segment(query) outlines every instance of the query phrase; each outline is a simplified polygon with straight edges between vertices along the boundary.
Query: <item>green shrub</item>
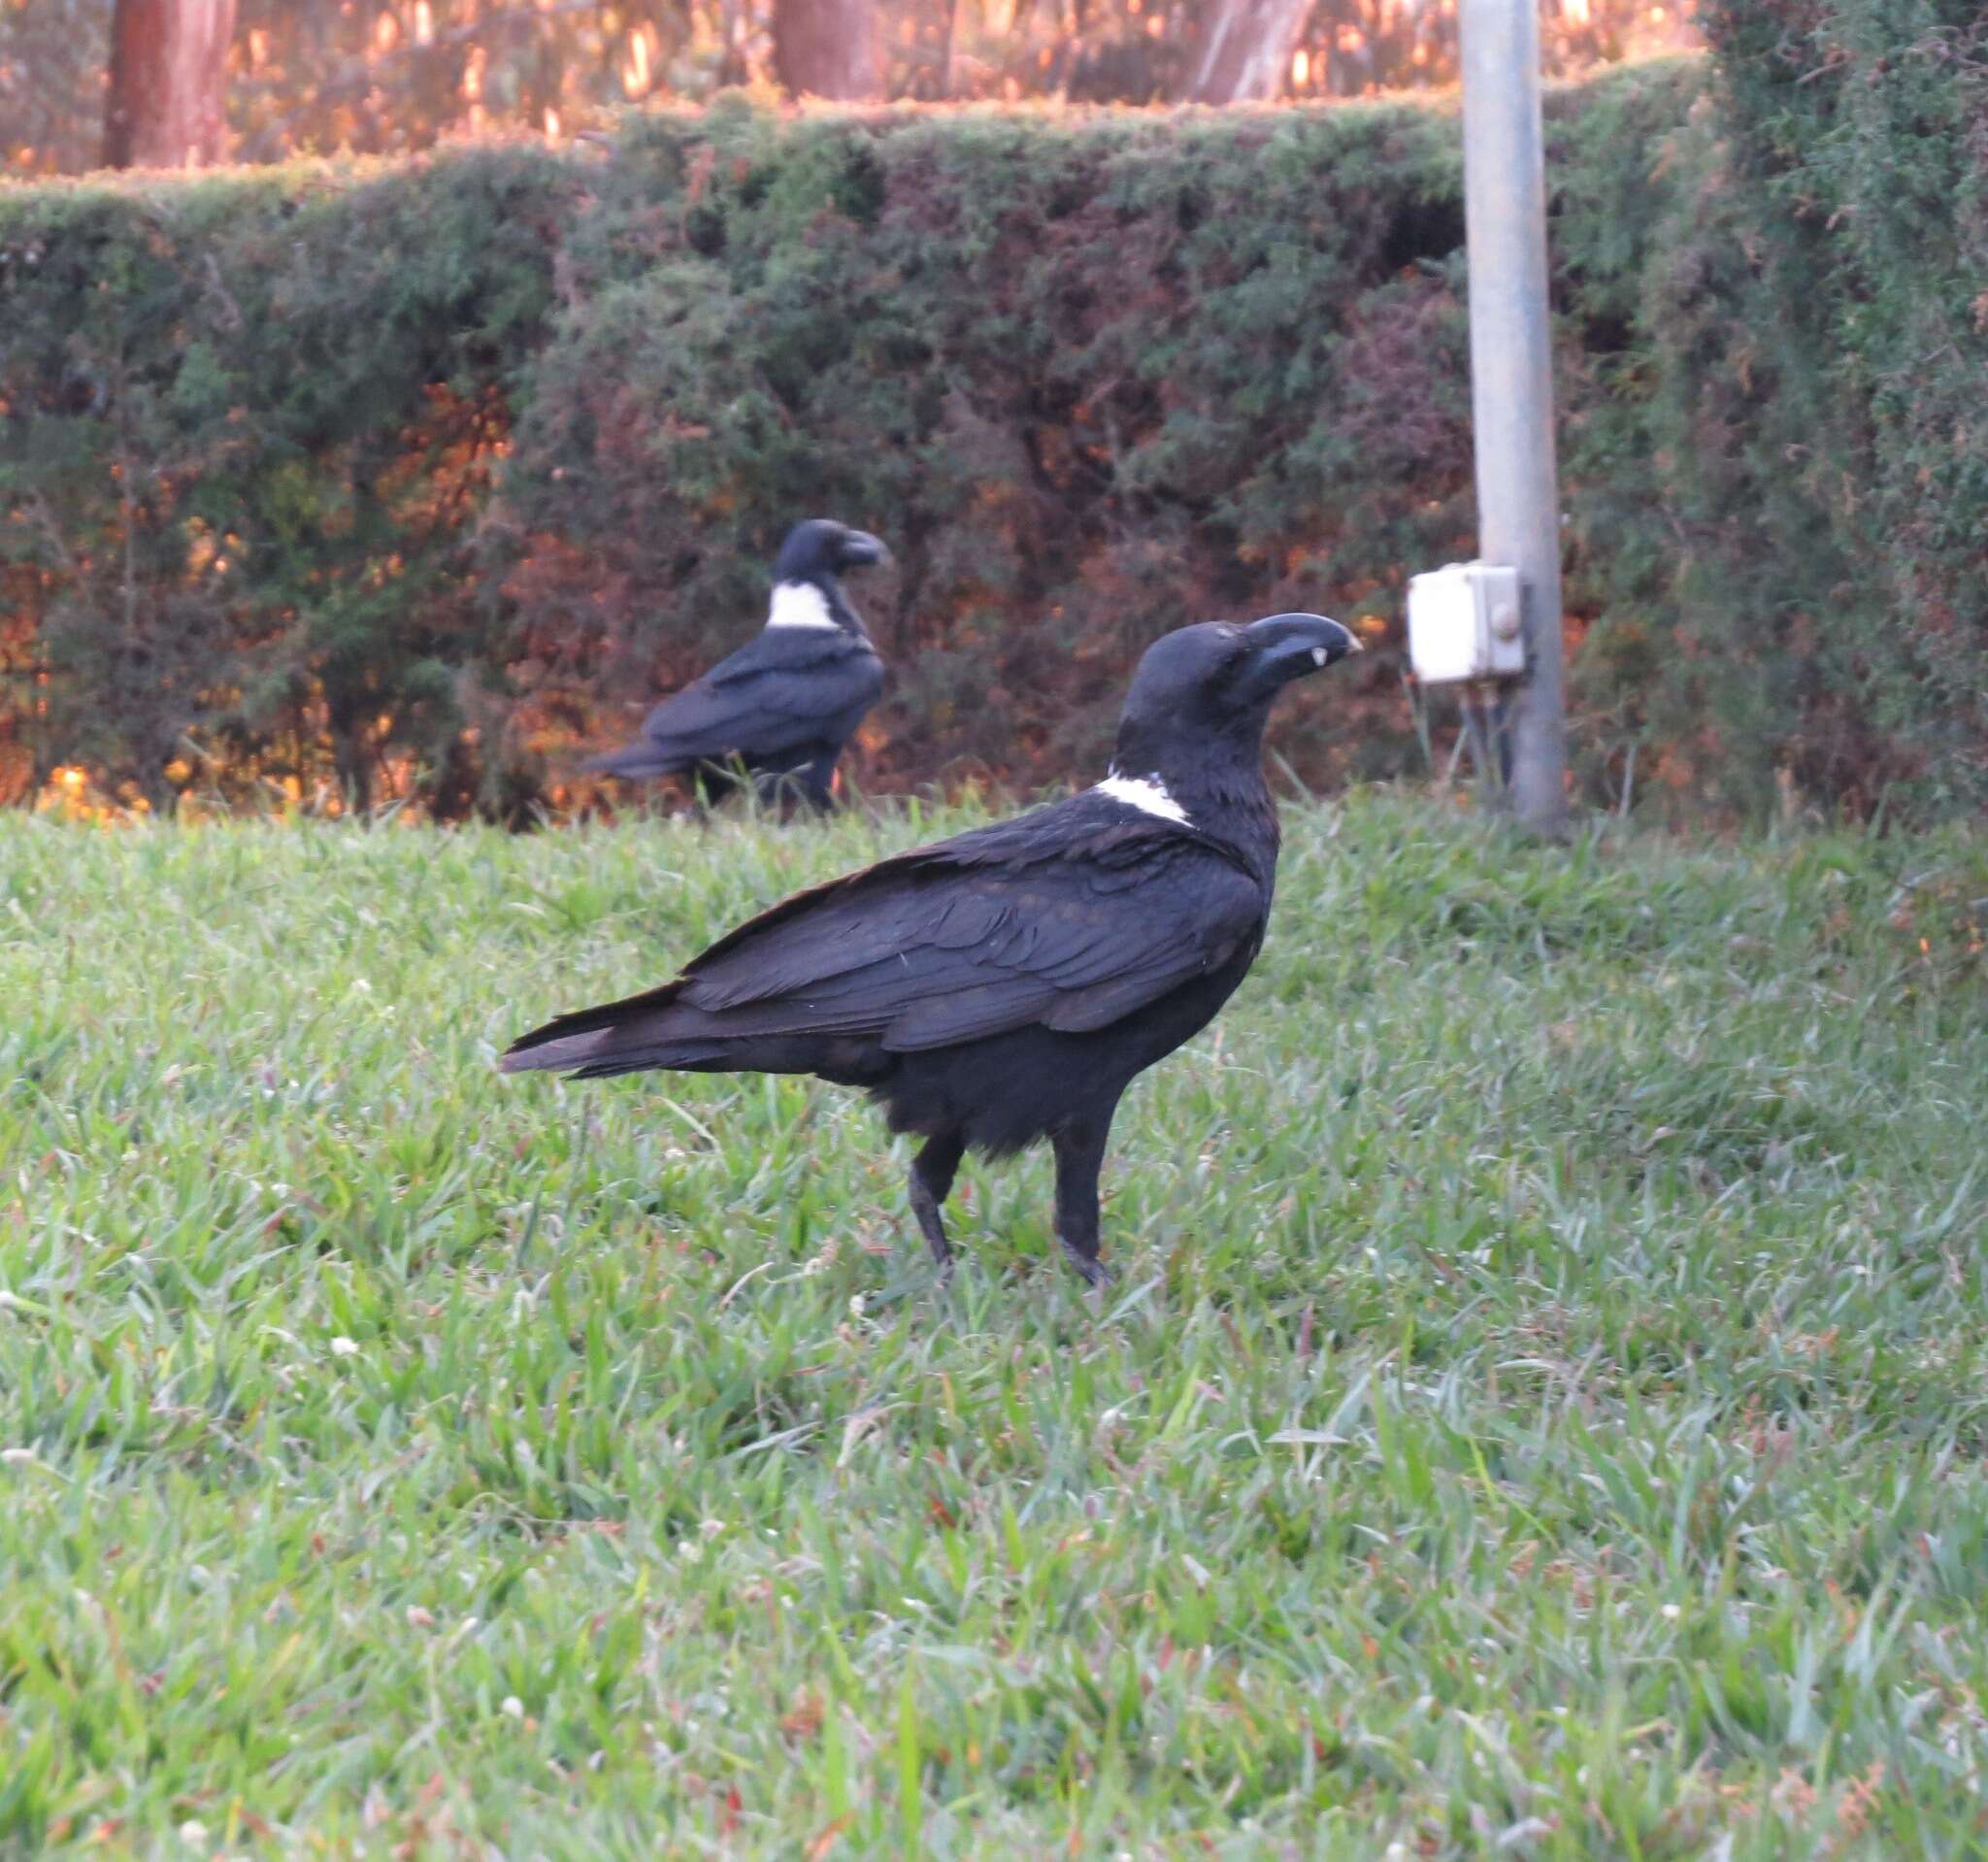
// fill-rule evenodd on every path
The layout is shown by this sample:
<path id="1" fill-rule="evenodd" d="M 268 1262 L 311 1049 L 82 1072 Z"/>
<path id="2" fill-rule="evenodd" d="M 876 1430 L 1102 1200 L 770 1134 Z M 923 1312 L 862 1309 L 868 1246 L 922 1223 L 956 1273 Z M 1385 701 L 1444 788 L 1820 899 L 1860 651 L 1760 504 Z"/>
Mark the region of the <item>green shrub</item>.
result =
<path id="1" fill-rule="evenodd" d="M 269 773 L 340 778 L 365 800 L 391 758 L 417 757 L 444 781 L 464 725 L 457 682 L 486 655 L 489 631 L 469 556 L 474 523 L 509 423 L 507 389 L 542 343 L 552 293 L 553 234 L 575 179 L 538 156 L 508 151 L 459 157 L 437 169 L 261 171 L 191 180 L 14 188 L 0 198 L 0 399 L 5 405 L 0 488 L 8 518 L 4 572 L 14 603 L 12 729 L 41 771 L 83 761 L 159 803 L 212 760 L 236 784 Z"/>
<path id="2" fill-rule="evenodd" d="M 1824 791 L 1895 780 L 1909 800 L 1978 805 L 1988 797 L 1988 15 L 1972 0 L 1712 0 L 1706 19 L 1718 54 L 1718 116 L 1727 183 L 1742 204 L 1746 265 L 1732 280 L 1725 316 L 1727 352 L 1759 378 L 1740 468 L 1752 482 L 1776 482 L 1779 509 L 1799 508 L 1807 543 L 1779 563 L 1777 613 L 1761 604 L 1751 644 L 1764 653 L 1785 639 L 1808 672 L 1810 724 L 1802 751 L 1806 781 Z M 1712 409 L 1721 390 L 1711 375 L 1673 386 L 1680 408 Z M 1725 538 L 1713 574 L 1730 577 L 1749 554 L 1743 538 Z M 1714 473 L 1742 449 L 1732 445 L 1708 457 Z"/>

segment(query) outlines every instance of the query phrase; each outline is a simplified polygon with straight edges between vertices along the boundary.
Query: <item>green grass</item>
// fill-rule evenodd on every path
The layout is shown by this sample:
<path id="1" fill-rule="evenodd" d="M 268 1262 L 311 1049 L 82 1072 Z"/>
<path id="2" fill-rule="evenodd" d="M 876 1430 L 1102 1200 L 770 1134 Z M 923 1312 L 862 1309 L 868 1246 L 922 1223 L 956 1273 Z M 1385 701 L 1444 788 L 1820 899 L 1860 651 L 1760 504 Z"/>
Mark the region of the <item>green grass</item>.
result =
<path id="1" fill-rule="evenodd" d="M 1530 852 L 1413 803 L 1375 796 L 1294 815 L 1267 954 L 1218 1026 L 1133 1089 L 1107 1171 L 1107 1247 L 1122 1283 L 1097 1310 L 1053 1254 L 1044 1161 L 967 1171 L 953 1224 L 966 1259 L 950 1295 L 932 1286 L 902 1202 L 903 1152 L 855 1095 L 792 1080 L 499 1081 L 494 1052 L 543 1014 L 659 979 L 724 925 L 786 890 L 963 817 L 501 834 L 281 824 L 112 832 L 0 819 L 0 1852 L 93 1854 L 1861 1857 L 1982 1855 L 1988 1593 L 1988 1003 L 1975 926 L 1988 916 L 1988 841 L 1820 839 L 1701 851 L 1640 839 Z"/>

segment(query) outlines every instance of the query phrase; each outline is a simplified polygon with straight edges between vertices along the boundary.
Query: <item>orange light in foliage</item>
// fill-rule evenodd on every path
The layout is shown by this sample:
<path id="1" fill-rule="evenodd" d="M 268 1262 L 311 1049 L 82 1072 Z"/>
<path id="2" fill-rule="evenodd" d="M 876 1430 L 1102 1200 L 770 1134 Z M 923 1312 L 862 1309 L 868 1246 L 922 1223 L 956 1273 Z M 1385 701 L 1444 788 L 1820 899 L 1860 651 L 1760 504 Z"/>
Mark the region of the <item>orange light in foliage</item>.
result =
<path id="1" fill-rule="evenodd" d="M 1572 25 L 1584 26 L 1590 22 L 1591 15 L 1589 0 L 1563 0 L 1563 16 Z"/>
<path id="2" fill-rule="evenodd" d="M 648 40 L 645 30 L 637 28 L 628 33 L 628 59 L 622 70 L 623 91 L 632 98 L 646 94 L 651 83 Z"/>
<path id="3" fill-rule="evenodd" d="M 392 13 L 383 10 L 376 18 L 373 38 L 376 50 L 381 53 L 389 51 L 397 45 L 400 34 L 399 22 Z"/>
<path id="4" fill-rule="evenodd" d="M 416 0 L 414 11 L 414 37 L 417 44 L 424 46 L 431 44 L 434 36 L 433 16 L 430 0 Z"/>
<path id="5" fill-rule="evenodd" d="M 1307 85 L 1309 76 L 1309 59 L 1307 51 L 1301 49 L 1294 54 L 1291 71 L 1291 81 L 1294 88 L 1303 88 Z"/>
<path id="6" fill-rule="evenodd" d="M 548 145 L 556 146 L 560 139 L 560 119 L 556 110 L 548 107 L 544 112 L 544 134 Z"/>

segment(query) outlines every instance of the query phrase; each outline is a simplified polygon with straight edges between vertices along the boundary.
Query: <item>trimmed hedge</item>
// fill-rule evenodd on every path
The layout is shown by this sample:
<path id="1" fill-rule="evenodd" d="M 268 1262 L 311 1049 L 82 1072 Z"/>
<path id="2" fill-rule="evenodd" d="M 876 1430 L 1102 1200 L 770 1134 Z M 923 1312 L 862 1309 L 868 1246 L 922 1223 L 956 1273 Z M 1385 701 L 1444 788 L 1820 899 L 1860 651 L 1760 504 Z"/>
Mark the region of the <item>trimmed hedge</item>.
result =
<path id="1" fill-rule="evenodd" d="M 1905 802 L 1977 808 L 1988 799 L 1988 13 L 1974 0 L 1711 0 L 1706 11 L 1720 69 L 1717 169 L 1743 264 L 1728 259 L 1715 306 L 1701 293 L 1668 353 L 1682 441 L 1679 502 L 1706 522 L 1697 586 L 1736 616 L 1722 643 L 1780 676 L 1748 678 L 1761 696 L 1744 714 L 1745 727 L 1770 740 L 1799 739 L 1811 786 L 1824 793 L 1852 784 L 1869 797 L 1889 777 Z"/>
<path id="2" fill-rule="evenodd" d="M 1303 605 L 1397 623 L 1404 576 L 1471 549 L 1472 516 L 1457 125 L 1444 110 L 1402 105 L 1227 114 L 913 112 L 780 118 L 728 97 L 703 115 L 634 117 L 611 150 L 475 150 L 400 167 L 309 168 L 0 190 L 0 758 L 15 746 L 17 793 L 77 760 L 166 806 L 178 787 L 335 781 L 362 801 L 412 788 L 442 815 L 555 800 L 574 747 L 623 731 L 650 697 L 754 625 L 771 548 L 795 515 L 836 514 L 883 533 L 899 560 L 857 594 L 895 670 L 858 768 L 873 788 L 976 774 L 1030 784 L 1095 765 L 1131 658 L 1182 619 Z M 1859 640 L 1838 641 L 1817 581 L 1845 549 L 1836 509 L 1772 456 L 1796 410 L 1738 337 L 1770 283 L 1722 122 L 1733 102 L 1688 61 L 1621 72 L 1552 99 L 1550 126 L 1581 784 L 1612 798 L 1637 748 L 1643 793 L 1741 808 L 1795 790 L 1866 807 L 1887 786 L 1932 804 L 1969 793 L 1985 733 L 1872 664 L 1915 623 L 1891 587 L 1861 590 Z M 1291 721 L 1280 742 L 1308 779 L 1384 774 L 1421 764 L 1395 664 L 1381 652 Z"/>

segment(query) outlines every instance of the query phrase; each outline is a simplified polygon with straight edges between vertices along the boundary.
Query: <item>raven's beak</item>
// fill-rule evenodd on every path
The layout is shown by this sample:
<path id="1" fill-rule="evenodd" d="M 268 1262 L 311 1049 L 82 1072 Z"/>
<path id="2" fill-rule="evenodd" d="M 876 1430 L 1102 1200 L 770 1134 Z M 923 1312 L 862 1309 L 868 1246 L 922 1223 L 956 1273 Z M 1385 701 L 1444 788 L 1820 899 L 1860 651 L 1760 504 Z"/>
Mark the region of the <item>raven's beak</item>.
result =
<path id="1" fill-rule="evenodd" d="M 1242 630 L 1243 636 L 1255 649 L 1255 663 L 1248 674 L 1252 687 L 1271 692 L 1298 678 L 1307 676 L 1363 648 L 1357 637 L 1342 624 L 1326 616 L 1302 613 L 1281 614 L 1260 619 Z"/>
<path id="2" fill-rule="evenodd" d="M 845 567 L 877 565 L 889 559 L 889 551 L 879 539 L 868 533 L 849 529 L 845 533 L 840 546 L 839 553 L 842 566 Z"/>

